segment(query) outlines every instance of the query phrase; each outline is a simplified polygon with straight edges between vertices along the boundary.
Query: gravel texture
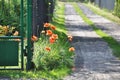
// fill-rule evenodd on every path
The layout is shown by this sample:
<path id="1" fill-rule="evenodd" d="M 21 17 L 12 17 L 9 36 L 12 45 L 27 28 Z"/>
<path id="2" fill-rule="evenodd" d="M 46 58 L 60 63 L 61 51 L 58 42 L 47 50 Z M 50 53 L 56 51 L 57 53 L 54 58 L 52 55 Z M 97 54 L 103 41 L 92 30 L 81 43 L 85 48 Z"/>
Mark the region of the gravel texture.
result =
<path id="1" fill-rule="evenodd" d="M 94 22 L 97 27 L 106 33 L 111 36 L 115 39 L 120 43 L 120 25 L 117 24 L 105 18 L 94 13 L 86 6 L 80 3 L 78 3 L 78 4 L 80 8 L 87 17 Z"/>
<path id="2" fill-rule="evenodd" d="M 74 46 L 76 50 L 75 53 L 75 64 L 76 70 L 71 74 L 64 78 L 64 80 L 120 80 L 120 60 L 119 60 L 115 57 L 112 55 L 112 51 L 106 42 L 99 37 L 93 30 L 92 27 L 88 26 L 82 19 L 75 11 L 73 7 L 73 6 L 68 3 L 66 3 L 65 6 L 65 12 L 66 26 L 68 30 L 68 34 L 70 34 L 74 37 L 73 38 L 72 46 Z M 83 11 L 87 11 L 88 10 L 84 7 Z M 88 11 L 89 14 L 93 14 L 93 13 Z M 83 7 L 82 5 L 79 6 Z"/>
<path id="3" fill-rule="evenodd" d="M 0 77 L 0 80 L 12 80 L 8 77 Z"/>

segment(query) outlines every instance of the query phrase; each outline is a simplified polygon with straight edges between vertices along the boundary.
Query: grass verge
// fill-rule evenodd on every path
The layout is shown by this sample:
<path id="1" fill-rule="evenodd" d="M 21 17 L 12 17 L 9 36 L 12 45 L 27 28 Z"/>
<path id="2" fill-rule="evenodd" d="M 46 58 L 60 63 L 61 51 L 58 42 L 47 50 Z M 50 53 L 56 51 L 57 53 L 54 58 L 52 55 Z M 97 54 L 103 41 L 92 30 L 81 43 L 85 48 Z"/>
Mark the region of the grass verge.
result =
<path id="1" fill-rule="evenodd" d="M 102 31 L 101 29 L 97 28 L 95 24 L 88 18 L 86 16 L 82 11 L 77 4 L 78 3 L 73 3 L 71 4 L 75 7 L 74 8 L 76 11 L 83 19 L 89 26 L 91 26 L 98 35 L 107 42 L 113 51 L 113 54 L 118 57 L 120 58 L 120 44 L 113 38 L 107 34 Z"/>
<path id="2" fill-rule="evenodd" d="M 120 24 L 120 18 L 116 17 L 118 16 L 113 15 L 113 13 L 109 11 L 104 10 L 106 9 L 101 9 L 98 7 L 90 3 L 85 3 L 84 5 L 88 6 L 93 12 L 106 18 L 119 24 Z"/>
<path id="3" fill-rule="evenodd" d="M 35 70 L 31 71 L 21 71 L 17 70 L 19 71 L 15 70 L 1 70 L 0 73 L 0 77 L 9 77 L 13 79 L 11 80 L 16 79 L 24 79 L 22 80 L 30 79 L 43 80 L 41 79 L 50 80 L 61 80 L 63 77 L 71 72 L 71 69 L 63 65 L 64 66 L 60 67 L 50 70 L 37 70 L 33 71 Z M 59 43 L 59 46 L 63 47 L 61 46 L 65 45 L 60 43 L 66 43 L 64 42 L 66 41 L 62 40 L 65 36 L 66 38 L 66 32 L 64 20 L 65 20 L 64 17 L 64 4 L 61 2 L 59 2 L 56 9 L 56 14 L 55 12 L 53 22 L 51 22 L 53 25 L 57 26 L 57 31 L 58 35 L 62 35 L 59 37 L 62 41 Z M 65 51 L 66 49 L 66 52 L 69 50 L 64 47 L 63 48 Z M 69 46 L 69 44 L 66 45 Z"/>
<path id="4" fill-rule="evenodd" d="M 64 75 L 65 77 L 66 73 L 70 70 L 64 67 L 60 69 L 56 69 L 48 72 L 49 71 L 32 71 L 26 72 L 28 71 L 23 71 L 9 70 L 4 70 L 0 71 L 0 77 L 7 77 L 12 79 L 10 80 L 15 80 L 20 79 L 25 80 L 29 79 L 36 80 L 44 80 L 42 79 L 49 80 L 57 80 L 55 79 L 60 80 L 63 76 Z"/>

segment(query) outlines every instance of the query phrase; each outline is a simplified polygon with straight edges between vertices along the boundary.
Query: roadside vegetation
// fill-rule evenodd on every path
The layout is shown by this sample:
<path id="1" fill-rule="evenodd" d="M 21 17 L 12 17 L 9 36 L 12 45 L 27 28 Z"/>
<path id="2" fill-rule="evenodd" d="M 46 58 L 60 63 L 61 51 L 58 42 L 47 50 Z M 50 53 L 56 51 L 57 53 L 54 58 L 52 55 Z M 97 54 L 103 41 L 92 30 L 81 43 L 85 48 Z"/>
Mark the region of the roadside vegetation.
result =
<path id="1" fill-rule="evenodd" d="M 43 31 L 39 34 L 41 34 L 41 36 L 36 42 L 36 39 L 34 36 L 33 40 L 35 40 L 35 48 L 33 57 L 33 61 L 35 65 L 35 69 L 31 71 L 27 71 L 13 70 L 0 70 L 0 76 L 5 77 L 9 77 L 13 80 L 14 79 L 34 79 L 38 80 L 36 79 L 56 80 L 60 80 L 65 76 L 70 73 L 71 73 L 72 70 L 71 70 L 74 65 L 73 61 L 74 55 L 74 51 L 75 49 L 68 43 L 72 41 L 72 36 L 68 35 L 67 36 L 67 32 L 65 28 L 64 9 L 64 3 L 60 2 L 58 2 L 55 9 L 56 9 L 55 13 L 54 14 L 53 21 L 50 23 L 45 23 L 44 26 L 45 30 L 47 30 L 48 31 Z M 51 34 L 50 30 L 51 30 L 53 34 Z"/>

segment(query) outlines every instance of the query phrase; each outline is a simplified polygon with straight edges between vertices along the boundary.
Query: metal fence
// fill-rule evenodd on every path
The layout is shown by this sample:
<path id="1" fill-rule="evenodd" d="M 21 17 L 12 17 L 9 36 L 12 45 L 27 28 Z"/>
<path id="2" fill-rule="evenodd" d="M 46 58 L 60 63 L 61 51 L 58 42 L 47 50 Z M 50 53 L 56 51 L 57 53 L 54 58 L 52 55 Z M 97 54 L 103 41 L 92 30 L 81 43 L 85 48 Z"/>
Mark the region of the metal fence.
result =
<path id="1" fill-rule="evenodd" d="M 114 10 L 115 2 L 115 0 L 95 0 L 95 4 L 97 5 L 101 8 L 105 8 L 109 10 Z"/>
<path id="2" fill-rule="evenodd" d="M 46 22 L 50 22 L 50 21 L 52 18 L 54 8 L 55 0 L 0 0 L 0 20 L 0 58 L 0 69 L 7 69 L 10 67 L 9 66 L 13 68 L 13 66 L 18 67 L 14 69 L 24 69 L 24 52 L 27 56 L 26 69 L 29 70 L 35 67 L 32 61 L 32 57 L 34 49 L 34 43 L 31 39 L 32 36 L 35 35 L 39 37 L 40 37 L 40 32 L 43 28 L 43 24 Z M 27 38 L 27 41 L 26 39 L 27 44 L 25 46 L 24 43 L 24 34 Z M 10 35 L 7 34 L 9 33 Z M 6 67 L 7 65 L 8 67 Z M 25 28 L 27 29 L 24 29 Z M 16 32 L 18 33 L 15 33 Z"/>
<path id="3" fill-rule="evenodd" d="M 23 52 L 23 47 L 24 49 L 23 42 L 24 44 L 23 35 L 24 29 L 23 24 L 24 26 L 23 22 L 24 20 L 23 21 L 24 10 L 23 12 L 24 3 L 23 5 L 24 0 L 0 0 L 0 69 L 22 69 L 22 71 L 24 67 Z"/>

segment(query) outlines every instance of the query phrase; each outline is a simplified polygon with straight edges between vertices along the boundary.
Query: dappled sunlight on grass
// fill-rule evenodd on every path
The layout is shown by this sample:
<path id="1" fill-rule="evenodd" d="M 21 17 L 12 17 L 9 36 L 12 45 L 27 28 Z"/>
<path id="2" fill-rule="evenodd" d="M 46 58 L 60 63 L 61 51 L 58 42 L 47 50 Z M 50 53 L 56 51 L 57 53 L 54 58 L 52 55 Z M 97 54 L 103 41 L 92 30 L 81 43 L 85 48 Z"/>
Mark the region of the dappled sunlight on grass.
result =
<path id="1" fill-rule="evenodd" d="M 64 3 L 62 2 L 60 2 L 58 6 L 59 6 L 59 7 L 56 8 L 60 9 L 60 10 L 57 10 L 55 13 L 56 14 L 58 14 L 54 16 L 52 24 L 57 26 L 57 30 L 61 32 L 64 32 L 66 35 L 67 30 L 66 32 L 65 24 L 63 23 L 65 23 L 64 12 L 65 6 L 64 8 Z M 60 5 L 61 7 L 62 5 L 61 10 L 60 7 Z"/>
<path id="2" fill-rule="evenodd" d="M 0 76 L 4 77 L 8 77 L 9 78 L 10 77 L 12 79 L 19 79 L 17 78 L 22 79 L 45 79 L 49 80 L 56 79 L 61 79 L 64 75 L 65 77 L 66 73 L 70 73 L 70 70 L 64 67 L 65 68 L 59 69 L 55 69 L 51 71 L 47 72 L 49 71 L 32 71 L 26 72 L 28 71 L 22 71 L 10 70 L 6 70 L 0 71 Z"/>

